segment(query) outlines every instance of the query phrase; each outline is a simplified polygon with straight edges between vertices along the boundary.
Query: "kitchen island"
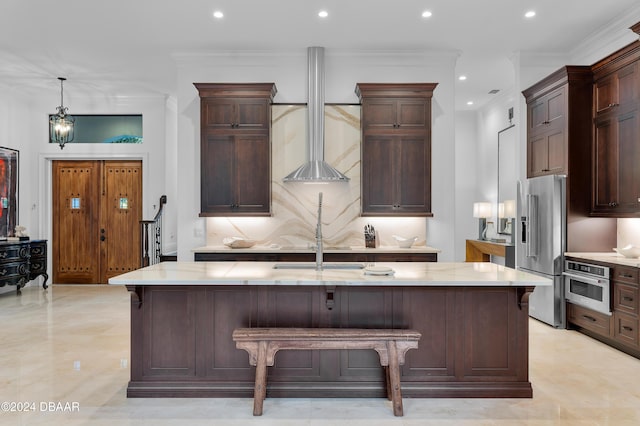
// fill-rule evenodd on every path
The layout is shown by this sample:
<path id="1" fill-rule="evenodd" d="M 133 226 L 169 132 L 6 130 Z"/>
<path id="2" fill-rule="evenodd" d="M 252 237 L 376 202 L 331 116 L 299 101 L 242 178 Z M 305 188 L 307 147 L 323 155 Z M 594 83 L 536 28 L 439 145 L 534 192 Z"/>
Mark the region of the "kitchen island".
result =
<path id="1" fill-rule="evenodd" d="M 418 349 L 408 352 L 401 374 L 402 392 L 405 397 L 532 397 L 532 390 L 528 375 L 528 297 L 536 285 L 552 285 L 549 280 L 491 263 L 443 263 L 421 262 L 375 263 L 393 269 L 393 275 L 369 275 L 364 269 L 275 269 L 273 262 L 165 262 L 111 278 L 110 285 L 125 285 L 131 293 L 131 379 L 127 388 L 127 397 L 253 397 L 255 367 L 249 365 L 247 352 L 235 348 L 232 331 L 238 327 L 411 328 L 422 334 Z M 269 368 L 267 397 L 386 397 L 384 374 L 375 350 L 326 350 L 321 351 L 285 351 L 278 353 L 274 367 Z"/>

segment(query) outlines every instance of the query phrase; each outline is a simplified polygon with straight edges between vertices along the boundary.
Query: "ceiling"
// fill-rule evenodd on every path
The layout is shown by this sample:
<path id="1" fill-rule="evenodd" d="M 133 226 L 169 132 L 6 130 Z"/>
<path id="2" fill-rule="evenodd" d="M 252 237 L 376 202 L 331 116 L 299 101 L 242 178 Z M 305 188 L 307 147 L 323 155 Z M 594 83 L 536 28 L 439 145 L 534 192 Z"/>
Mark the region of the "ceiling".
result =
<path id="1" fill-rule="evenodd" d="M 589 35 L 629 12 L 637 10 L 637 0 L 528 0 L 524 1 L 502 0 L 464 1 L 442 0 L 186 0 L 182 1 L 126 0 L 93 1 L 83 0 L 1 0 L 0 5 L 0 90 L 17 90 L 26 95 L 35 95 L 47 90 L 59 90 L 58 76 L 68 77 L 64 93 L 103 92 L 115 95 L 153 94 L 176 94 L 176 73 L 171 54 L 215 51 L 305 49 L 309 46 L 323 46 L 328 50 L 434 50 L 459 52 L 456 73 L 468 75 L 467 81 L 456 81 L 456 110 L 477 109 L 495 96 L 487 93 L 493 89 L 504 90 L 513 85 L 513 72 L 508 58 L 516 51 L 568 53 Z M 524 12 L 531 9 L 538 14 L 532 19 L 524 19 Z M 328 10 L 329 16 L 323 20 L 316 15 L 320 9 Z M 212 18 L 213 10 L 224 11 L 224 19 Z M 429 18 L 420 17 L 426 9 L 434 14 Z M 466 106 L 468 100 L 474 100 L 474 106 Z"/>

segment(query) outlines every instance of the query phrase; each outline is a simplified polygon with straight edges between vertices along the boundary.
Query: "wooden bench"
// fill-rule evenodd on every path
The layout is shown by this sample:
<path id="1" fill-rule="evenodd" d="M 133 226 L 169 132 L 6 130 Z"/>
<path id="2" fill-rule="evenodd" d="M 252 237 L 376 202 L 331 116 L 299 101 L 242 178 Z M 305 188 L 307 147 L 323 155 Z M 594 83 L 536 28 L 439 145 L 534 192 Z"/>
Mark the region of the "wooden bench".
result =
<path id="1" fill-rule="evenodd" d="M 403 416 L 403 409 L 400 382 L 400 371 L 399 366 L 404 364 L 406 352 L 410 349 L 417 348 L 421 334 L 415 330 L 395 329 L 351 329 L 329 328 L 240 328 L 233 331 L 233 338 L 238 349 L 243 349 L 248 352 L 250 365 L 256 366 L 253 416 L 262 416 L 263 404 L 266 393 L 266 367 L 274 365 L 275 354 L 279 350 L 373 349 L 379 354 L 381 366 L 385 367 L 386 373 L 387 396 L 392 401 L 394 416 Z"/>

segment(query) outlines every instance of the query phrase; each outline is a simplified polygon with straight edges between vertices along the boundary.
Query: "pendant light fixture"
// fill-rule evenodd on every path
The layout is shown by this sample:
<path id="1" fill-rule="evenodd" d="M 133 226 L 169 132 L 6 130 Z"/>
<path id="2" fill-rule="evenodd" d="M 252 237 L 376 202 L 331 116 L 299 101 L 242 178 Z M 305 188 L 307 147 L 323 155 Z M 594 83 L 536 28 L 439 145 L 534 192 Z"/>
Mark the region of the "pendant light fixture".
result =
<path id="1" fill-rule="evenodd" d="M 50 141 L 59 144 L 61 149 L 63 149 L 66 143 L 74 140 L 74 128 L 75 118 L 67 114 L 68 107 L 64 107 L 63 100 L 63 82 L 67 79 L 63 77 L 57 77 L 60 81 L 61 93 L 61 99 L 60 106 L 57 107 L 57 113 L 50 116 Z"/>

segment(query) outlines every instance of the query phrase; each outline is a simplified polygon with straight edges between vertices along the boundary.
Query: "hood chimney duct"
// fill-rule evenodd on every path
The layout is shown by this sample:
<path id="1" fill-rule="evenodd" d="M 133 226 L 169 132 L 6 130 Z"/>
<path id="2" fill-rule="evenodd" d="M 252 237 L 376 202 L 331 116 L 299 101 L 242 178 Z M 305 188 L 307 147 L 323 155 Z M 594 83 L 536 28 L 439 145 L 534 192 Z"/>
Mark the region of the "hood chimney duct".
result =
<path id="1" fill-rule="evenodd" d="M 308 111 L 307 115 L 308 123 L 307 140 L 309 161 L 304 164 L 284 178 L 283 182 L 346 182 L 350 179 L 324 161 L 324 85 L 325 81 L 324 74 L 324 47 L 309 47 L 307 51 L 308 55 Z"/>

